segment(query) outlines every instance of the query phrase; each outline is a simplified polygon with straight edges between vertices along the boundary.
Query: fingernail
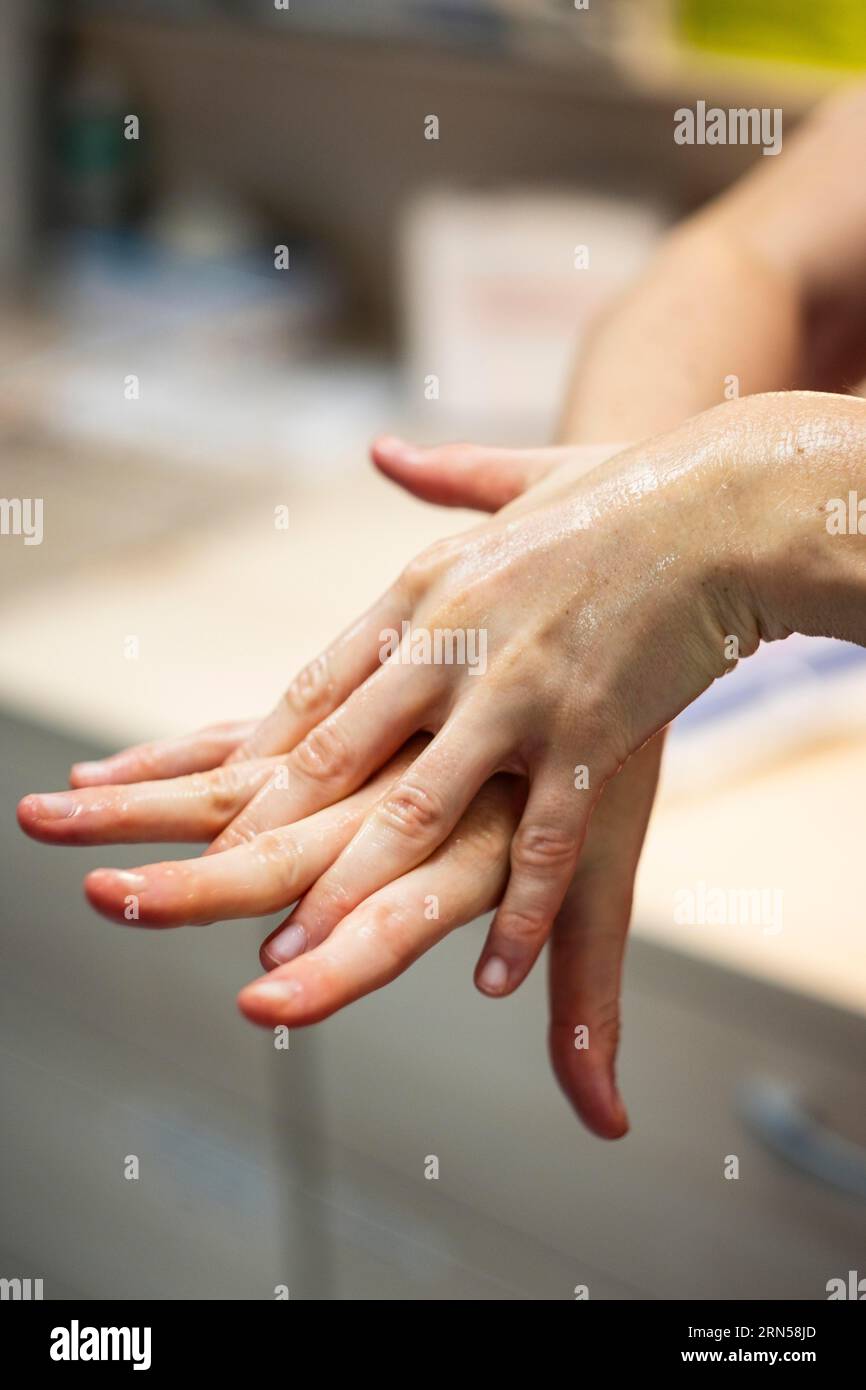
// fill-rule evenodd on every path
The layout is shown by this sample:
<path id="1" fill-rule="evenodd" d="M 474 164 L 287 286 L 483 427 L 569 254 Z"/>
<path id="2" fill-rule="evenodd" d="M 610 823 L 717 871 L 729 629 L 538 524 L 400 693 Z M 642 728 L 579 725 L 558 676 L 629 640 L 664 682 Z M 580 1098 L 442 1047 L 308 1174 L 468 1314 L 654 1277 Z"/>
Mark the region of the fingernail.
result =
<path id="1" fill-rule="evenodd" d="M 39 820 L 56 820 L 70 818 L 75 812 L 79 804 L 77 798 L 67 793 L 62 792 L 34 796 L 27 798 L 28 808 Z"/>
<path id="2" fill-rule="evenodd" d="M 86 882 L 89 888 L 95 888 L 106 887 L 112 890 L 120 888 L 139 895 L 147 887 L 147 879 L 145 874 L 108 868 L 98 868 L 88 873 Z"/>
<path id="3" fill-rule="evenodd" d="M 423 457 L 423 452 L 417 445 L 396 436 L 387 436 L 377 442 L 376 450 L 380 455 L 387 456 L 408 464 L 420 462 Z"/>
<path id="4" fill-rule="evenodd" d="M 299 922 L 291 925 L 270 940 L 266 945 L 263 952 L 277 965 L 287 963 L 303 952 L 307 948 L 308 938 L 306 930 Z"/>
<path id="5" fill-rule="evenodd" d="M 378 453 L 389 454 L 402 452 L 405 447 L 405 442 L 401 437 L 390 435 L 380 437 L 376 442 L 375 447 Z"/>
<path id="6" fill-rule="evenodd" d="M 258 1000 L 268 1003 L 281 1004 L 289 1002 L 301 993 L 302 987 L 297 980 L 284 980 L 278 981 L 266 980 L 260 982 L 256 982 L 249 987 L 249 991 L 253 993 Z"/>
<path id="7" fill-rule="evenodd" d="M 479 987 L 485 991 L 496 993 L 500 992 L 505 988 L 508 978 L 508 971 L 506 963 L 503 959 L 497 956 L 491 956 L 485 963 L 479 975 L 478 980 Z"/>
<path id="8" fill-rule="evenodd" d="M 73 776 L 80 778 L 95 779 L 104 776 L 109 765 L 103 761 L 96 761 L 88 762 L 86 761 L 74 764 L 71 769 Z"/>
<path id="9" fill-rule="evenodd" d="M 147 879 L 144 874 L 131 871 L 116 870 L 108 869 L 101 872 L 111 875 L 114 881 L 123 887 L 135 892 L 142 892 L 147 885 Z"/>

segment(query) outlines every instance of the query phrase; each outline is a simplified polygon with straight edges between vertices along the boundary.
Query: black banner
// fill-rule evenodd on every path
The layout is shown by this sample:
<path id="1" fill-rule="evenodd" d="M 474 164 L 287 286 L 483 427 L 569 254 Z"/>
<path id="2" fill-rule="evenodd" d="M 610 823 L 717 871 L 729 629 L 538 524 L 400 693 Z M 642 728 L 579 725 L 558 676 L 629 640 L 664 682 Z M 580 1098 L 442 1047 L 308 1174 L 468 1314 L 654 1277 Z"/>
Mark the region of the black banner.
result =
<path id="1" fill-rule="evenodd" d="M 4 1352 L 26 1371 L 93 1375 L 101 1369 L 158 1376 L 179 1371 L 259 1374 L 272 1370 L 284 1375 L 300 1350 L 306 1359 L 316 1345 L 305 1342 L 311 1330 L 309 1305 L 299 1306 L 290 1302 L 254 1303 L 5 1302 L 0 1310 Z M 561 1323 L 557 1317 L 551 1326 L 571 1338 L 575 1333 L 593 1335 L 592 1351 L 582 1343 L 594 1366 L 601 1355 L 610 1373 L 638 1369 L 650 1375 L 676 1367 L 726 1366 L 809 1367 L 826 1375 L 855 1363 L 863 1344 L 863 1310 L 835 1302 L 719 1303 L 595 1302 L 574 1303 Z M 404 1307 L 400 1314 L 400 1336 L 395 1357 L 408 1358 L 400 1367 L 401 1376 L 433 1369 L 436 1345 L 442 1347 L 442 1368 L 455 1371 L 455 1350 L 439 1340 L 441 1313 L 421 1315 L 420 1341 L 413 1342 Z M 334 1352 L 343 1344 L 353 1358 L 374 1347 L 368 1309 L 362 1341 L 328 1338 L 325 1372 L 332 1376 Z M 424 1334 L 423 1321 L 436 1317 L 436 1338 Z M 547 1362 L 552 1348 L 545 1341 L 543 1355 Z M 340 1316 L 351 1321 L 353 1315 L 345 1308 Z"/>

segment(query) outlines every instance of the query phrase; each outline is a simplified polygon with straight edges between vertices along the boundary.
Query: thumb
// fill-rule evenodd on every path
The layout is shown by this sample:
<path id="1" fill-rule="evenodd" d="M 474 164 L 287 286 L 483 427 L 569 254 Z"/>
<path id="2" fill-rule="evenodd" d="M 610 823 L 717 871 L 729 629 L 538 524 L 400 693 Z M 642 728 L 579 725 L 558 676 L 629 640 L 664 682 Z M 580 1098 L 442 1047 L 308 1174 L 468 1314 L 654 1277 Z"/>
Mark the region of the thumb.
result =
<path id="1" fill-rule="evenodd" d="M 371 457 L 380 471 L 410 492 L 426 501 L 448 506 L 468 507 L 484 511 L 497 511 L 544 477 L 567 458 L 581 451 L 565 447 L 519 450 L 455 443 L 426 448 L 389 436 L 376 439 L 371 448 Z"/>

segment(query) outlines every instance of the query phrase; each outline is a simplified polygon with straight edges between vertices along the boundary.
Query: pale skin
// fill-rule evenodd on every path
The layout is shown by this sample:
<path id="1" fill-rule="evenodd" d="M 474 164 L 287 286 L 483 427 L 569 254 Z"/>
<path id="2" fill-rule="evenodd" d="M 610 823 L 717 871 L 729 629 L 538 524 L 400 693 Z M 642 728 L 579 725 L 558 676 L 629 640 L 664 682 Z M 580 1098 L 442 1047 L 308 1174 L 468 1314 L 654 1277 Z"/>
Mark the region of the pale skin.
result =
<path id="1" fill-rule="evenodd" d="M 420 556 L 381 601 L 298 680 L 268 718 L 137 750 L 73 771 L 73 792 L 25 799 L 18 814 L 27 832 L 59 844 L 180 839 L 212 841 L 203 859 L 88 876 L 87 895 L 108 916 L 121 916 L 128 893 L 139 896 L 140 925 L 178 925 L 298 907 L 262 948 L 267 975 L 241 992 L 242 1011 L 262 1025 L 312 1023 L 391 979 L 446 932 L 499 904 L 475 977 L 485 993 L 502 996 L 517 987 L 550 937 L 551 1053 L 556 1074 L 587 1125 L 605 1138 L 624 1134 L 628 1121 L 614 1080 L 620 976 L 635 873 L 655 790 L 664 725 L 729 666 L 724 639 L 734 633 L 745 656 L 762 640 L 800 629 L 866 641 L 861 612 L 866 574 L 857 537 L 830 537 L 824 521 L 826 500 L 866 484 L 866 406 L 851 397 L 800 392 L 754 396 L 679 422 L 719 400 L 725 376 L 736 372 L 742 394 L 775 391 L 803 381 L 819 383 L 847 344 L 845 316 L 834 307 L 846 287 L 866 284 L 866 210 L 845 163 L 866 123 L 860 94 L 817 118 L 798 143 L 672 237 L 640 285 L 599 326 L 576 375 L 559 449 L 519 452 L 453 446 L 426 451 L 384 439 L 373 451 L 378 466 L 422 497 L 490 510 L 492 519 Z M 379 633 L 408 619 L 414 627 L 486 630 L 488 671 L 378 661 Z M 822 217 L 800 217 L 804 186 L 822 190 Z M 590 1048 L 574 1049 L 576 1026 L 589 1027 Z M 617 450 L 602 441 L 631 438 L 645 443 Z M 429 897 L 439 897 L 438 918 L 424 915 Z M 576 767 L 588 769 L 588 786 L 575 786 Z"/>

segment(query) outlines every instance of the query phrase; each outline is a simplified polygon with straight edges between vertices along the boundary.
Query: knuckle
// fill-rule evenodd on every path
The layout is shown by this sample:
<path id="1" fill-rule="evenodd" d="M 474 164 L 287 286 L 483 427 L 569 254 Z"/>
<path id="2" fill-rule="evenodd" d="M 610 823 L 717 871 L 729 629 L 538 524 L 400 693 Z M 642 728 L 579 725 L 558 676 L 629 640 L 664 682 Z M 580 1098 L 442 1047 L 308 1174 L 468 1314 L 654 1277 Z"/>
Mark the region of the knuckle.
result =
<path id="1" fill-rule="evenodd" d="M 219 838 L 219 846 L 220 850 L 239 847 L 250 843 L 261 833 L 258 827 L 246 819 L 239 818 L 222 832 Z"/>
<path id="2" fill-rule="evenodd" d="M 410 839 L 424 839 L 436 832 L 445 822 L 444 807 L 438 794 L 414 782 L 403 781 L 392 788 L 379 806 L 379 817 L 388 829 Z"/>
<path id="3" fill-rule="evenodd" d="M 411 601 L 415 602 L 426 590 L 429 580 L 429 573 L 425 568 L 422 561 L 422 557 L 417 557 L 407 565 L 400 576 L 400 586 L 406 593 Z"/>
<path id="4" fill-rule="evenodd" d="M 289 757 L 292 763 L 303 775 L 318 781 L 339 781 L 347 776 L 351 767 L 351 755 L 343 735 L 332 725 L 324 723 L 310 731 Z"/>
<path id="5" fill-rule="evenodd" d="M 253 842 L 257 859 L 270 870 L 281 888 L 288 888 L 293 884 L 300 856 L 299 846 L 282 832 L 271 829 L 260 833 Z"/>
<path id="6" fill-rule="evenodd" d="M 316 888 L 317 906 L 328 919 L 338 919 L 346 916 L 355 904 L 350 894 L 342 882 L 336 879 L 323 878 Z"/>
<path id="7" fill-rule="evenodd" d="M 497 934 L 502 940 L 519 949 L 534 949 L 545 939 L 550 924 L 546 916 L 536 912 L 512 908 L 508 908 L 500 912 L 496 925 Z"/>
<path id="8" fill-rule="evenodd" d="M 512 841 L 511 854 L 512 868 L 517 871 L 542 871 L 565 867 L 575 855 L 576 844 L 573 836 L 561 828 L 548 825 L 530 823 L 518 828 Z"/>
<path id="9" fill-rule="evenodd" d="M 328 654 L 324 653 L 314 659 L 297 675 L 287 688 L 284 698 L 292 714 L 302 717 L 314 715 L 319 712 L 327 705 L 332 689 L 332 677 Z"/>
<path id="10" fill-rule="evenodd" d="M 366 929 L 375 939 L 377 945 L 393 967 L 401 966 L 413 950 L 413 925 L 406 915 L 404 910 L 391 903 L 378 903 L 371 908 L 371 917 Z"/>
<path id="11" fill-rule="evenodd" d="M 139 780 L 159 780 L 162 772 L 162 760 L 156 746 L 152 744 L 140 746 L 136 753 L 136 759 L 138 766 L 137 776 Z"/>
<path id="12" fill-rule="evenodd" d="M 235 779 L 230 768 L 221 768 L 209 773 L 201 773 L 191 774 L 191 790 L 194 797 L 204 800 L 215 820 L 224 822 L 231 817 L 237 802 L 237 788 Z"/>
<path id="13" fill-rule="evenodd" d="M 403 585 L 413 599 L 424 594 L 449 558 L 452 547 L 448 541 L 438 541 L 423 551 L 406 566 L 401 577 Z"/>

